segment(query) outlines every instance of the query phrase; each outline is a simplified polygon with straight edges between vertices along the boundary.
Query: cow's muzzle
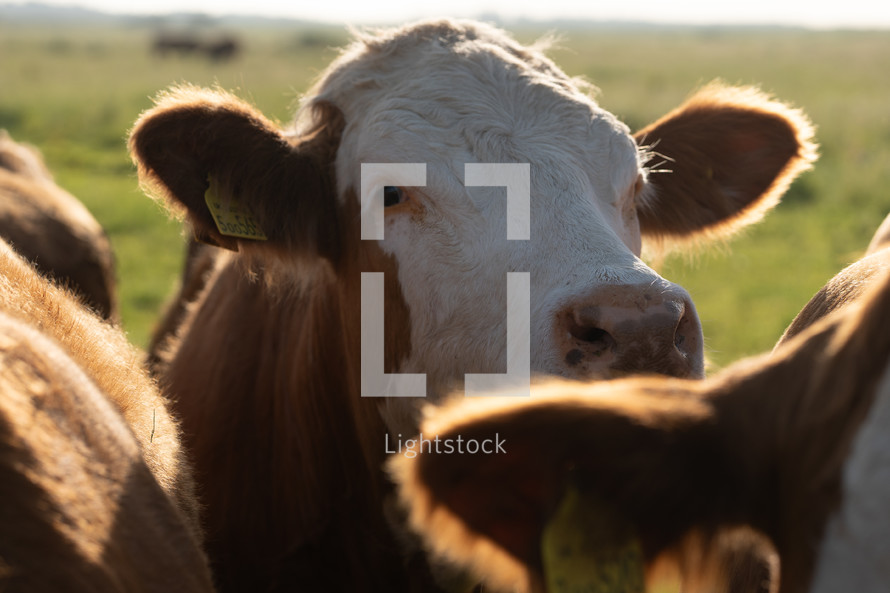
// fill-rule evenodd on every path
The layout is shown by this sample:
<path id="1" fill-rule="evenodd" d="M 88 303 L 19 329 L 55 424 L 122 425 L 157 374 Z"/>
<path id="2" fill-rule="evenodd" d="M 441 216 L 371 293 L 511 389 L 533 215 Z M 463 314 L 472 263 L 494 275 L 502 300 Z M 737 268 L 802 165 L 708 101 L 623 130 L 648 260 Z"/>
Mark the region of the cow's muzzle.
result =
<path id="1" fill-rule="evenodd" d="M 658 374 L 689 378 L 702 378 L 704 373 L 702 327 L 688 293 L 680 287 L 666 282 L 646 285 L 610 286 L 598 290 L 558 313 L 557 328 L 559 346 L 564 353 L 565 373 L 570 376 L 585 377 L 599 376 L 607 378 L 632 374 Z"/>

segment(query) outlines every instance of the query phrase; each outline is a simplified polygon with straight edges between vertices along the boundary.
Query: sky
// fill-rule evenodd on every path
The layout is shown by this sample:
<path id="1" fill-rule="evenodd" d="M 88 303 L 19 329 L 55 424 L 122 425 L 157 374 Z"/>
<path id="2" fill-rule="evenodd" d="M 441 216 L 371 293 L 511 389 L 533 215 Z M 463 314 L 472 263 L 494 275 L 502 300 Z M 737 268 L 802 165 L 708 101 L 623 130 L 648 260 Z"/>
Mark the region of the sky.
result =
<path id="1" fill-rule="evenodd" d="M 715 24 L 764 24 L 793 25 L 817 28 L 852 27 L 890 27 L 890 2 L 879 0 L 814 1 L 810 0 L 744 0 L 737 2 L 718 0 L 424 0 L 409 2 L 389 2 L 381 0 L 37 0 L 46 4 L 77 5 L 115 13 L 130 13 L 201 12 L 214 15 L 245 14 L 268 16 L 282 16 L 335 23 L 373 24 L 398 22 L 433 16 L 476 17 L 483 15 L 497 15 L 502 18 L 628 20 L 668 23 Z"/>

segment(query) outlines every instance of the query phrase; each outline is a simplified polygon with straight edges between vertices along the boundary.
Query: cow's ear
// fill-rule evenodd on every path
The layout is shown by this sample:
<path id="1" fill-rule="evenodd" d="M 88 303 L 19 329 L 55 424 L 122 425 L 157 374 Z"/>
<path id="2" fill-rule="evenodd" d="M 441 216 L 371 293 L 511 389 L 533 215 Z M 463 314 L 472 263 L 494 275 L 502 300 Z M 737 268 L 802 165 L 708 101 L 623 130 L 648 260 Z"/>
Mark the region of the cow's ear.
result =
<path id="1" fill-rule="evenodd" d="M 342 114 L 335 107 L 325 104 L 316 105 L 314 129 L 302 137 L 290 138 L 251 105 L 226 92 L 186 86 L 174 88 L 160 95 L 155 106 L 140 117 L 130 135 L 129 146 L 143 185 L 151 194 L 162 198 L 174 212 L 184 212 L 199 240 L 235 250 L 261 248 L 281 249 L 293 252 L 334 257 L 339 243 L 333 163 L 343 125 Z"/>
<path id="2" fill-rule="evenodd" d="M 668 398 L 662 394 L 637 394 L 627 402 L 592 384 L 552 381 L 535 389 L 535 398 L 492 396 L 464 399 L 443 408 L 430 407 L 414 448 L 394 457 L 389 466 L 413 528 L 423 536 L 436 557 L 442 557 L 503 589 L 528 590 L 545 571 L 544 530 L 552 535 L 553 523 L 570 492 L 576 490 L 584 495 L 587 509 L 609 509 L 597 517 L 577 516 L 577 522 L 615 525 L 642 514 L 637 508 L 655 508 L 651 497 L 658 495 L 645 476 L 666 480 L 677 467 L 668 456 L 655 453 L 669 449 L 671 434 L 704 421 L 710 412 L 696 397 Z"/>
<path id="3" fill-rule="evenodd" d="M 556 475 L 556 468 L 545 449 L 535 445 L 539 441 L 531 433 L 525 438 L 499 433 L 497 428 L 512 422 L 501 413 L 488 418 L 461 415 L 459 405 L 450 410 L 435 414 L 423 424 L 422 432 L 411 450 L 406 449 L 391 459 L 389 469 L 399 487 L 400 498 L 407 511 L 411 527 L 423 536 L 435 556 L 471 573 L 499 589 L 528 591 L 534 574 L 540 573 L 541 557 L 539 545 L 548 514 L 556 505 L 564 487 Z M 475 447 L 476 442 L 490 453 L 477 450 L 469 454 L 465 445 Z M 499 398 L 505 406 L 512 398 Z"/>
<path id="4" fill-rule="evenodd" d="M 808 168 L 817 157 L 812 125 L 803 113 L 771 98 L 756 89 L 731 87 L 713 83 L 695 94 L 681 106 L 635 134 L 635 139 L 648 158 L 652 190 L 642 195 L 638 207 L 642 233 L 647 239 L 683 241 L 722 237 L 757 221 L 778 202 L 796 176 Z"/>

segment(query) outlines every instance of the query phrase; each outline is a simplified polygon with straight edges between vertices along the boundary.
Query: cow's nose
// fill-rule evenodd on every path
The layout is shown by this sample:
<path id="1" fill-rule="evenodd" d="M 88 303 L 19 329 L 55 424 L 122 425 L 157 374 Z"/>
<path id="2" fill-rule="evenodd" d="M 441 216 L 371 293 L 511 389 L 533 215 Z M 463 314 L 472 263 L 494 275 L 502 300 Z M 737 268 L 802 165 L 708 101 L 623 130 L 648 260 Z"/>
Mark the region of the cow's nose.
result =
<path id="1" fill-rule="evenodd" d="M 632 373 L 659 374 L 682 377 L 699 378 L 703 376 L 703 341 L 700 323 L 691 300 L 685 290 L 673 285 L 648 286 L 614 286 L 601 289 L 564 311 L 561 316 L 561 322 L 565 352 L 564 361 L 570 375 L 619 376 Z"/>

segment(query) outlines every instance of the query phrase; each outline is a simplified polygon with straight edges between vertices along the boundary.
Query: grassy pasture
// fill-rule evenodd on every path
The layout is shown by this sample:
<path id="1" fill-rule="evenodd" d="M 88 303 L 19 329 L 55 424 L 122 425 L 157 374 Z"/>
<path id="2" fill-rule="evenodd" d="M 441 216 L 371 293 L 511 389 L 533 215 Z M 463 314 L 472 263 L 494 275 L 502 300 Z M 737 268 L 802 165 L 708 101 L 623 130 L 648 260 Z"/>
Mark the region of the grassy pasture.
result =
<path id="1" fill-rule="evenodd" d="M 699 251 L 693 256 L 671 256 L 660 268 L 662 275 L 689 288 L 703 321 L 709 355 L 717 368 L 745 355 L 769 350 L 796 312 L 829 277 L 860 255 L 890 206 L 890 106 L 890 32 L 810 32 L 789 30 L 735 31 L 716 29 L 614 31 L 578 28 L 566 31 L 551 55 L 569 74 L 585 76 L 600 89 L 599 102 L 636 129 L 674 107 L 694 88 L 718 77 L 730 83 L 755 84 L 805 110 L 816 124 L 822 157 L 793 187 L 782 204 L 761 224 L 728 243 Z M 183 252 L 179 226 L 141 193 L 124 144 L 128 129 L 157 92 L 174 83 L 217 84 L 255 102 L 270 118 L 287 121 L 300 94 L 336 54 L 332 48 L 347 39 L 341 28 L 242 30 L 245 53 L 231 62 L 215 64 L 198 57 L 158 59 L 148 53 L 153 30 L 144 26 L 57 28 L 0 24 L 0 124 L 16 139 L 38 145 L 61 185 L 83 200 L 109 232 L 117 255 L 124 326 L 135 343 L 144 344 L 178 273 Z M 531 41 L 544 31 L 527 29 L 515 32 L 522 41 Z"/>

